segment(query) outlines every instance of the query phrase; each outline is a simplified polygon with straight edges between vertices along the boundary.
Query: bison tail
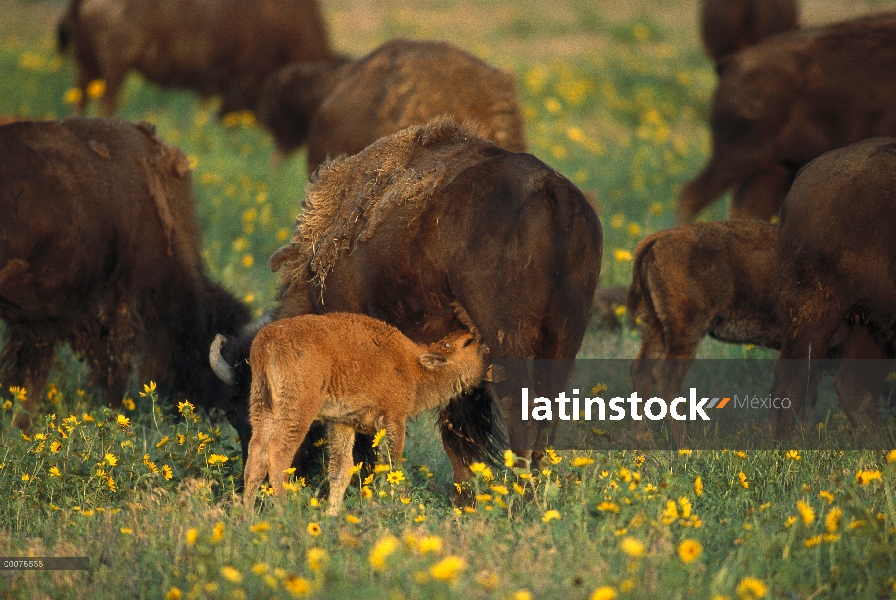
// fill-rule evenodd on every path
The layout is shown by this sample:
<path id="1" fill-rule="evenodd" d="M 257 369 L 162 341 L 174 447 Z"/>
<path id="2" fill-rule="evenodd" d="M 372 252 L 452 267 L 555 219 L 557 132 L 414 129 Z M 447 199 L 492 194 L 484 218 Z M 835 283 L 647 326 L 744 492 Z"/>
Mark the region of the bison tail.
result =
<path id="1" fill-rule="evenodd" d="M 632 263 L 632 282 L 629 288 L 625 303 L 626 311 L 629 319 L 632 324 L 642 308 L 648 308 L 644 305 L 652 303 L 647 276 L 647 268 L 648 254 L 659 237 L 654 234 L 644 239 L 636 248 Z"/>

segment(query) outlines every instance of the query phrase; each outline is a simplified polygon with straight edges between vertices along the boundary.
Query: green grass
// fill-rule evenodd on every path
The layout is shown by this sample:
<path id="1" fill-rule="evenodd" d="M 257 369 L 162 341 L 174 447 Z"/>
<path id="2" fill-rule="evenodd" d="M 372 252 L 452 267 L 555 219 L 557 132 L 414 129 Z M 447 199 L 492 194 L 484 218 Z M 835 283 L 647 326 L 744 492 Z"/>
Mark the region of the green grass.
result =
<path id="1" fill-rule="evenodd" d="M 601 587 L 602 598 L 884 598 L 896 596 L 895 466 L 880 452 L 814 451 L 788 457 L 785 448 L 777 451 L 611 452 L 562 452 L 535 471 L 492 467 L 488 482 L 482 472 L 471 482 L 480 499 L 474 512 L 456 511 L 450 504 L 451 472 L 429 416 L 411 424 L 401 484 L 391 485 L 382 471 L 365 486 L 356 476 L 346 500 L 346 515 L 324 518 L 319 473 L 280 500 L 268 498 L 250 514 L 234 494 L 241 471 L 233 430 L 218 421 L 184 419 L 163 399 L 133 394 L 134 408 L 117 414 L 100 407 L 77 358 L 63 350 L 57 357 L 50 397 L 39 399 L 48 418 L 29 440 L 9 426 L 19 403 L 7 386 L 0 391 L 0 556 L 88 555 L 90 572 L 0 572 L 0 598 L 286 598 L 306 592 L 325 598 L 588 598 Z M 427 0 L 414 4 L 335 1 L 326 4 L 337 47 L 358 56 L 391 36 L 448 37 L 516 74 L 526 113 L 531 151 L 572 179 L 590 195 L 605 227 L 602 285 L 625 285 L 630 275 L 629 254 L 644 235 L 672 225 L 678 188 L 701 169 L 710 148 L 705 121 L 716 77 L 696 42 L 691 3 L 499 2 L 485 6 L 465 0 Z M 211 274 L 260 312 L 269 307 L 276 287 L 266 259 L 289 235 L 306 183 L 303 153 L 272 169 L 270 137 L 245 120 L 224 126 L 214 119 L 214 105 L 184 93 L 160 89 L 132 75 L 120 100 L 121 117 L 155 122 L 162 137 L 181 147 L 195 161 L 194 184 L 204 238 L 203 254 Z M 62 3 L 1 1 L 7 24 L 0 23 L 0 113 L 47 119 L 71 113 L 64 99 L 75 78 L 70 60 L 56 57 L 49 34 Z M 639 344 L 637 333 L 589 331 L 580 355 L 597 358 L 632 358 Z M 772 352 L 706 342 L 700 356 L 723 358 L 774 357 Z M 852 3 L 827 3 L 807 1 L 807 19 L 850 11 Z M 703 549 L 687 564 L 678 553 L 682 543 Z M 723 218 L 725 205 L 719 202 L 704 218 Z"/>

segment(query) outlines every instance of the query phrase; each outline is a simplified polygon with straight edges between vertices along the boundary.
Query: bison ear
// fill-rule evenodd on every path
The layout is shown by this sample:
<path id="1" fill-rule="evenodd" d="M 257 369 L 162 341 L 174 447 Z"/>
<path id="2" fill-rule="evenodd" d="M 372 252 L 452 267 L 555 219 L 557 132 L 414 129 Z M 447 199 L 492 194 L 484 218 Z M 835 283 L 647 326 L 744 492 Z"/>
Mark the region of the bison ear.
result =
<path id="1" fill-rule="evenodd" d="M 437 353 L 427 353 L 420 355 L 418 359 L 420 364 L 425 368 L 429 370 L 436 370 L 447 364 L 448 358 L 444 355 Z"/>

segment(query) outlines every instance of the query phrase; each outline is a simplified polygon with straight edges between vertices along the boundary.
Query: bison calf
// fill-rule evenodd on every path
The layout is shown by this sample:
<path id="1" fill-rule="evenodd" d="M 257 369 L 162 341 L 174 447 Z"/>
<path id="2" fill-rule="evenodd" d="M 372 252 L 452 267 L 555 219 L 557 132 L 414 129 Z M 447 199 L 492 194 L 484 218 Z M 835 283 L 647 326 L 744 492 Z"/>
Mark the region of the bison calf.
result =
<path id="1" fill-rule="evenodd" d="M 710 117 L 714 152 L 704 170 L 683 188 L 678 218 L 680 224 L 690 223 L 696 215 L 730 188 L 734 188 L 729 217 L 767 220 L 776 215 L 797 171 L 820 154 L 870 137 L 896 135 L 896 79 L 892 75 L 896 67 L 896 14 L 885 14 L 813 29 L 805 29 L 776 35 L 731 57 L 723 66 Z"/>
<path id="2" fill-rule="evenodd" d="M 259 119 L 272 133 L 281 152 L 292 152 L 307 142 L 309 172 L 313 172 L 328 157 L 358 153 L 374 141 L 410 126 L 423 124 L 436 117 L 450 115 L 458 121 L 473 120 L 479 124 L 481 136 L 511 151 L 521 152 L 526 150 L 523 120 L 513 75 L 491 66 L 450 43 L 396 39 L 384 44 L 366 56 L 349 63 L 334 60 L 288 66 L 269 77 L 260 96 Z"/>
<path id="3" fill-rule="evenodd" d="M 250 402 L 251 437 L 245 478 L 244 503 L 252 507 L 256 491 L 267 474 L 276 493 L 282 493 L 285 472 L 315 419 L 328 423 L 330 503 L 327 515 L 338 514 L 351 475 L 354 432 L 373 433 L 385 427 L 390 457 L 397 466 L 401 463 L 407 418 L 427 410 L 444 408 L 452 398 L 472 389 L 487 377 L 489 351 L 475 332 L 457 331 L 431 345 L 416 344 L 392 326 L 367 316 L 350 313 L 331 313 L 324 315 L 304 315 L 276 321 L 260 329 L 250 348 L 252 379 Z"/>

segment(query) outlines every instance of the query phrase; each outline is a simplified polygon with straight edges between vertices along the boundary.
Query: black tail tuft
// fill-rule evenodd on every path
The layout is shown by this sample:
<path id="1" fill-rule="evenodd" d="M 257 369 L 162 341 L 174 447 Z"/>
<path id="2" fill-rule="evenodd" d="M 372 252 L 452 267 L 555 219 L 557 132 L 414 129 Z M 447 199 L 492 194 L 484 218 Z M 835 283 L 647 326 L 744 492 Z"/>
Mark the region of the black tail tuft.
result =
<path id="1" fill-rule="evenodd" d="M 497 408 L 492 397 L 484 387 L 478 387 L 469 393 L 453 400 L 441 412 L 440 430 L 444 446 L 468 465 L 474 462 L 483 462 L 499 465 L 503 459 L 503 450 L 509 447 L 508 442 L 498 426 L 494 412 Z"/>

